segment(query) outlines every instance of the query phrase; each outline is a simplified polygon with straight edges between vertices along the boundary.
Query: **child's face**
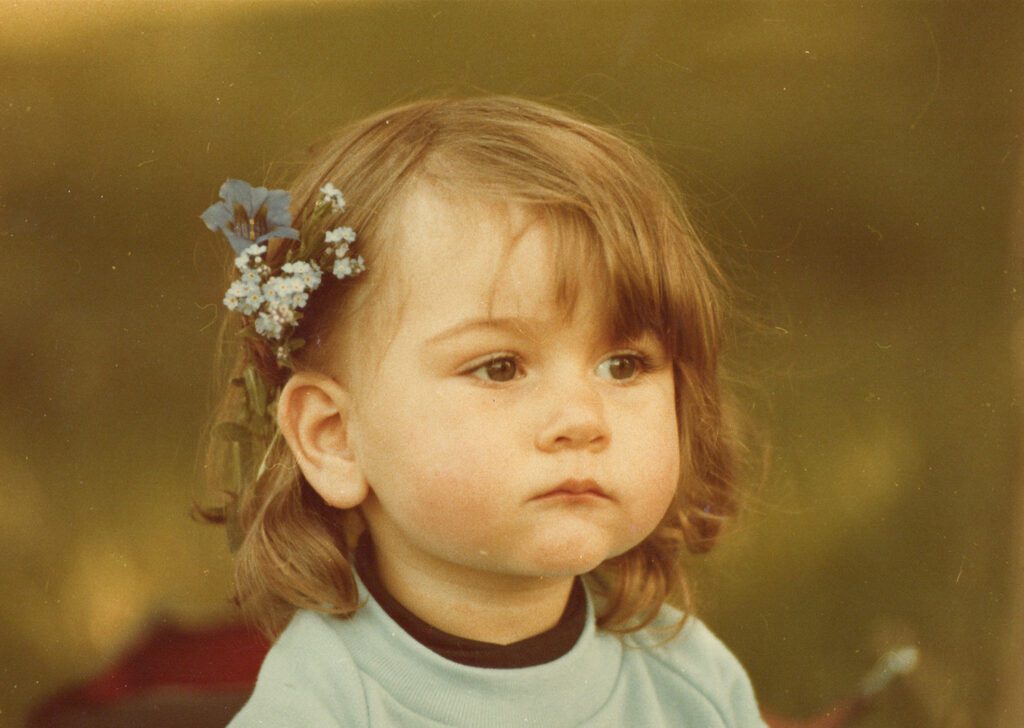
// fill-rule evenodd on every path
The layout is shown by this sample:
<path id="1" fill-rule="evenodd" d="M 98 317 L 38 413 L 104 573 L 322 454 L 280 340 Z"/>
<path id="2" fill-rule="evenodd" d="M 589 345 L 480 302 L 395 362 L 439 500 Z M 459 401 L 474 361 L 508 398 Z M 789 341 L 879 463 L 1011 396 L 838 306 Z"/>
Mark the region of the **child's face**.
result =
<path id="1" fill-rule="evenodd" d="M 394 328 L 383 333 L 361 362 L 353 355 L 348 379 L 354 403 L 349 432 L 351 447 L 372 491 L 362 507 L 377 548 L 390 558 L 425 569 L 510 576 L 565 576 L 585 573 L 639 543 L 656 527 L 673 497 L 679 479 L 679 441 L 671 364 L 654 337 L 632 342 L 609 341 L 596 310 L 602 291 L 584 285 L 571 318 L 556 304 L 548 231 L 521 208 L 453 203 L 421 184 L 399 214 L 398 267 L 394 280 L 400 302 Z"/>

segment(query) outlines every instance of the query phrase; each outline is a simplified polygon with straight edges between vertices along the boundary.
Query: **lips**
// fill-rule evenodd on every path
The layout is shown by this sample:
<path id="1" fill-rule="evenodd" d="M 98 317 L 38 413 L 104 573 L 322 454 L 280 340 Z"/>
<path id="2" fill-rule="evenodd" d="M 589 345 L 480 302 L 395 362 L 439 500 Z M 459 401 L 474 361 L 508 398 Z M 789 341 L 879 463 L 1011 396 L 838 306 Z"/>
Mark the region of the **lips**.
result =
<path id="1" fill-rule="evenodd" d="M 609 495 L 601 488 L 597 482 L 591 479 L 567 479 L 554 487 L 540 494 L 537 499 L 564 497 L 584 497 L 609 498 Z"/>

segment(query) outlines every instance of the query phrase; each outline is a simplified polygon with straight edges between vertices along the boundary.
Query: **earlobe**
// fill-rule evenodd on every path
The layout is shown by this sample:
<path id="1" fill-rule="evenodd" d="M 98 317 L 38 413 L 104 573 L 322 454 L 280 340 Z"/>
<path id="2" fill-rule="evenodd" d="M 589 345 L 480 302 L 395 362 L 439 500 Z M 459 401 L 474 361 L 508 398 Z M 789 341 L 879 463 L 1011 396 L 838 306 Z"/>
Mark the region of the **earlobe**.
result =
<path id="1" fill-rule="evenodd" d="M 326 375 L 310 372 L 296 372 L 285 385 L 278 400 L 278 425 L 306 479 L 328 505 L 338 508 L 352 508 L 362 503 L 368 492 L 367 483 L 351 447 L 351 396 L 342 386 Z"/>

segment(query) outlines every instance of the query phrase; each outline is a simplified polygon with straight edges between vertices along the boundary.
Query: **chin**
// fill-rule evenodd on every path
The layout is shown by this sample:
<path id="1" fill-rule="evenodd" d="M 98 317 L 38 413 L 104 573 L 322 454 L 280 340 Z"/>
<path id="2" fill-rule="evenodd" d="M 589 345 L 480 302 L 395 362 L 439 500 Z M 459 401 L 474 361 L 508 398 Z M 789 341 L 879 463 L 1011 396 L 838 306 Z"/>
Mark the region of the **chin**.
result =
<path id="1" fill-rule="evenodd" d="M 581 542 L 571 538 L 559 538 L 536 546 L 532 553 L 523 554 L 530 562 L 526 566 L 538 576 L 553 577 L 578 576 L 594 570 L 608 559 L 629 548 L 611 548 L 607 545 L 593 542 L 595 540 L 585 540 Z"/>

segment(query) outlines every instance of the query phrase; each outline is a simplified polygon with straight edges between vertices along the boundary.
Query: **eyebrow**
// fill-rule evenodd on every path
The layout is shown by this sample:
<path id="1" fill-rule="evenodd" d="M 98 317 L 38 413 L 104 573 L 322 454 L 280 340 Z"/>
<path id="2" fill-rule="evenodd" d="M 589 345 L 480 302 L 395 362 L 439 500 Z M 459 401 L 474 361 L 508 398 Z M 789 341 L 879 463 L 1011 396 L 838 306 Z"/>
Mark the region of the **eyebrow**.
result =
<path id="1" fill-rule="evenodd" d="M 470 333 L 481 331 L 498 331 L 526 337 L 530 337 L 543 325 L 540 320 L 531 318 L 511 317 L 481 317 L 462 321 L 434 335 L 425 341 L 429 345 L 433 345 Z"/>

